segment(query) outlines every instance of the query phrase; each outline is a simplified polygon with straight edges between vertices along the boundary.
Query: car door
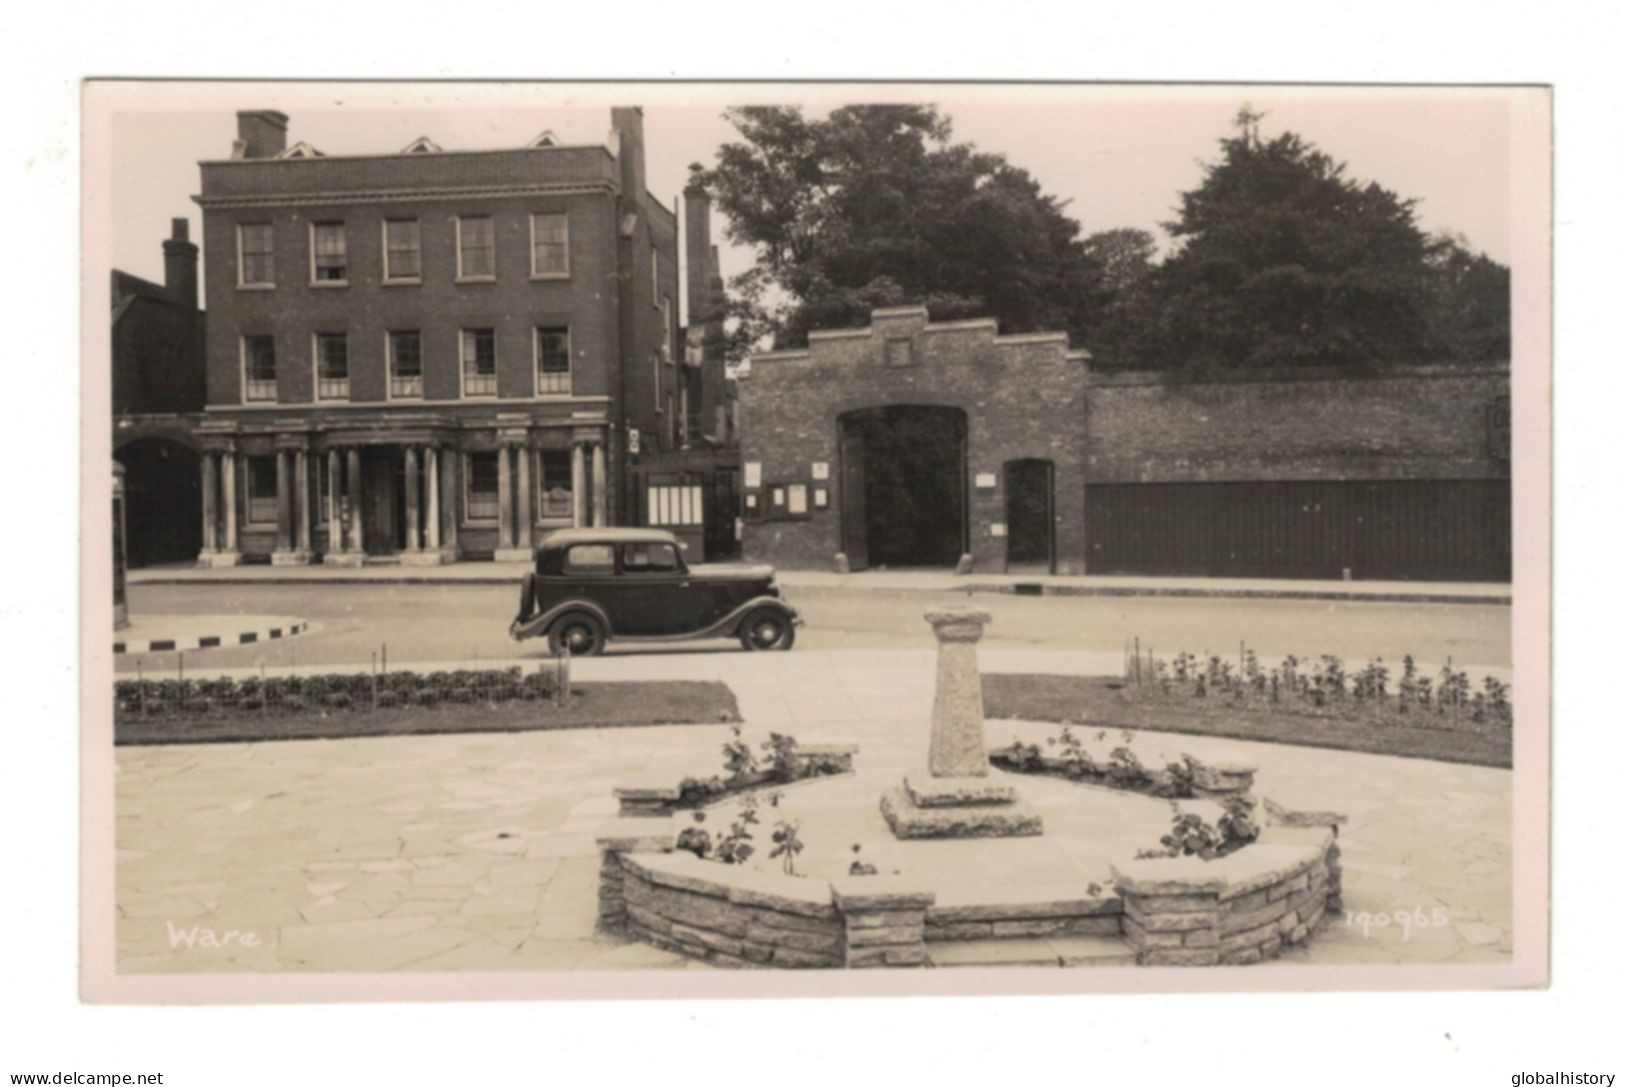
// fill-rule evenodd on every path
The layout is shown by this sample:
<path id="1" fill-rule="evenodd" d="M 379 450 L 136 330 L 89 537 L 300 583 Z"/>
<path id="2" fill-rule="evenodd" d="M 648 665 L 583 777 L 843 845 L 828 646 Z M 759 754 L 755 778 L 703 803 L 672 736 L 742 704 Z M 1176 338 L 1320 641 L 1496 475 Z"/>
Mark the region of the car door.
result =
<path id="1" fill-rule="evenodd" d="M 568 546 L 560 557 L 557 577 L 547 579 L 545 608 L 568 599 L 586 599 L 598 605 L 609 618 L 613 634 L 622 633 L 623 616 L 626 610 L 616 568 L 614 546 L 608 543 L 575 543 Z"/>
<path id="2" fill-rule="evenodd" d="M 616 632 L 637 636 L 677 635 L 690 633 L 702 625 L 703 603 L 696 594 L 703 594 L 703 585 L 696 591 L 672 543 L 650 541 L 626 543 L 620 546 L 620 572 L 618 590 L 621 610 L 616 620 Z"/>

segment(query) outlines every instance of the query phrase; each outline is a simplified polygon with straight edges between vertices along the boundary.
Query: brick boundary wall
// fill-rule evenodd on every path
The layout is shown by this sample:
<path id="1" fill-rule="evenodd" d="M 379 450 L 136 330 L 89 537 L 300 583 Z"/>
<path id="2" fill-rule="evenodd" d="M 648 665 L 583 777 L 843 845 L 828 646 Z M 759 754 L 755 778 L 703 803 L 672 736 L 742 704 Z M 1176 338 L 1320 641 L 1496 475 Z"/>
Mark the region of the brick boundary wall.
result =
<path id="1" fill-rule="evenodd" d="M 1086 475 L 1088 484 L 1235 481 L 1417 479 L 1501 479 L 1509 476 L 1510 461 L 1498 455 L 1491 440 L 1490 411 L 1510 394 L 1509 366 L 1490 363 L 1473 366 L 1416 366 L 1356 376 L 1318 368 L 1287 374 L 1188 381 L 1160 372 L 1088 373 Z"/>

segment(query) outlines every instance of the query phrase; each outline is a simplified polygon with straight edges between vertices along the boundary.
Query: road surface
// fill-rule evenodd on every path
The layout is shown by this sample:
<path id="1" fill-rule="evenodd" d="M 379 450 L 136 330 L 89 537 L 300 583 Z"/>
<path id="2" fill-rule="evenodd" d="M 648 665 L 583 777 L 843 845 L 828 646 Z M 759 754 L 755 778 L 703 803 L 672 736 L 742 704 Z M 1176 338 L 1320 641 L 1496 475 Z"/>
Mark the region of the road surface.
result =
<path id="1" fill-rule="evenodd" d="M 1133 637 L 1162 657 L 1184 650 L 1233 656 L 1243 640 L 1262 656 L 1335 654 L 1356 665 L 1377 656 L 1394 663 L 1408 653 L 1425 662 L 1452 661 L 1457 667 L 1510 667 L 1510 608 L 1501 606 L 1160 597 L 1038 597 L 980 594 L 971 598 L 993 615 L 983 644 L 990 648 L 1033 648 L 1119 651 Z M 423 661 L 541 658 L 547 654 L 545 639 L 514 643 L 505 634 L 517 604 L 517 586 L 427 584 L 423 585 L 134 585 L 130 591 L 131 614 L 190 613 L 275 614 L 310 619 L 318 628 L 311 633 L 280 642 L 186 653 L 186 670 L 300 664 L 368 665 L 374 654 L 385 654 L 391 666 Z M 840 589 L 801 589 L 786 594 L 806 619 L 796 646 L 815 649 L 926 648 L 934 643 L 921 613 L 933 602 L 966 600 L 964 594 Z M 736 643 L 719 641 L 654 647 L 612 644 L 608 652 L 740 652 Z M 176 667 L 176 653 L 151 653 L 118 657 L 118 672 L 166 670 Z"/>

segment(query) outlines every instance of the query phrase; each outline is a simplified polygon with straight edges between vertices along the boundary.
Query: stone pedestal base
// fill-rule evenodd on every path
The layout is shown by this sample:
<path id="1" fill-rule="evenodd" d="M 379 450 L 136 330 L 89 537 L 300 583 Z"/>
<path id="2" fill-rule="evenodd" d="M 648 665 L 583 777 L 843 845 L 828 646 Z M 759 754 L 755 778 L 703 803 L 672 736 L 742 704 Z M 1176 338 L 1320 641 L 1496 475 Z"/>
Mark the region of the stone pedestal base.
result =
<path id="1" fill-rule="evenodd" d="M 453 561 L 445 552 L 438 550 L 428 551 L 408 551 L 400 553 L 400 561 L 403 566 L 437 566 Z"/>
<path id="2" fill-rule="evenodd" d="M 532 550 L 528 548 L 509 548 L 507 549 L 498 549 L 494 552 L 493 559 L 497 562 L 530 562 L 534 556 Z"/>
<path id="3" fill-rule="evenodd" d="M 365 553 L 356 551 L 342 552 L 329 551 L 324 555 L 323 564 L 329 566 L 351 568 L 358 568 L 364 565 Z"/>
<path id="4" fill-rule="evenodd" d="M 313 558 L 312 552 L 301 550 L 291 551 L 274 551 L 271 557 L 272 566 L 309 565 Z"/>
<path id="5" fill-rule="evenodd" d="M 211 568 L 234 567 L 241 564 L 241 556 L 239 552 L 231 551 L 201 552 L 196 563 L 198 568 Z"/>
<path id="6" fill-rule="evenodd" d="M 916 802 L 907 789 L 899 787 L 888 790 L 882 796 L 880 804 L 882 813 L 896 837 L 903 839 L 938 838 L 968 838 L 1034 836 L 1042 834 L 1042 819 L 1034 809 L 1021 801 L 955 806 L 924 806 Z"/>
<path id="7" fill-rule="evenodd" d="M 1010 804 L 1016 801 L 1016 791 L 1013 786 L 991 776 L 963 777 L 931 777 L 927 771 L 919 771 L 905 776 L 904 787 L 915 805 L 922 808 L 977 806 L 993 804 Z"/>

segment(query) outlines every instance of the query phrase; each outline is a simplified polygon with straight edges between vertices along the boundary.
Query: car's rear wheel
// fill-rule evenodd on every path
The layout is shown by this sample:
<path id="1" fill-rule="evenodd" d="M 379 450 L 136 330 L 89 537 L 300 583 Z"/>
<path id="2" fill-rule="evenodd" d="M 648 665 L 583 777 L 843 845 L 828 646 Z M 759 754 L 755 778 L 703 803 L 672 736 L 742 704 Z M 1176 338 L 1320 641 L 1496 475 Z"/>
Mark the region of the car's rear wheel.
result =
<path id="1" fill-rule="evenodd" d="M 604 628 L 598 620 L 586 612 L 572 612 L 563 616 L 553 624 L 548 634 L 550 652 L 556 656 L 562 655 L 567 647 L 571 656 L 592 656 L 601 653 L 607 640 Z"/>
<path id="2" fill-rule="evenodd" d="M 748 615 L 739 628 L 739 638 L 744 648 L 749 651 L 789 650 L 794 643 L 795 631 L 794 623 L 780 611 L 770 608 L 761 608 Z"/>

